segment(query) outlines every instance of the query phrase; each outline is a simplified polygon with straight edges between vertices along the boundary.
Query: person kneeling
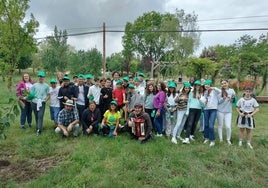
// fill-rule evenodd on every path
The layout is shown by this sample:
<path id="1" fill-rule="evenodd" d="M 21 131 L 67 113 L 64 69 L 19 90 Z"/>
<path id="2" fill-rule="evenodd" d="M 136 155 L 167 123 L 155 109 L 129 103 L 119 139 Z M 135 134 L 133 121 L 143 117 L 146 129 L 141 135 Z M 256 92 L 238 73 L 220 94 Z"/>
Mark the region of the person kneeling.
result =
<path id="1" fill-rule="evenodd" d="M 136 104 L 134 107 L 134 111 L 129 114 L 128 125 L 129 129 L 128 130 L 132 138 L 135 138 L 141 143 L 145 142 L 151 139 L 152 137 L 152 123 L 149 115 L 145 112 L 143 112 L 143 105 L 141 104 Z"/>
<path id="2" fill-rule="evenodd" d="M 79 118 L 78 113 L 74 108 L 73 109 L 74 105 L 72 100 L 68 100 L 64 103 L 62 103 L 66 106 L 59 112 L 58 119 L 58 125 L 55 131 L 57 134 L 61 134 L 64 136 L 68 137 L 71 131 L 72 133 L 73 131 L 73 136 L 77 137 L 79 134 L 80 130 L 79 123 Z"/>

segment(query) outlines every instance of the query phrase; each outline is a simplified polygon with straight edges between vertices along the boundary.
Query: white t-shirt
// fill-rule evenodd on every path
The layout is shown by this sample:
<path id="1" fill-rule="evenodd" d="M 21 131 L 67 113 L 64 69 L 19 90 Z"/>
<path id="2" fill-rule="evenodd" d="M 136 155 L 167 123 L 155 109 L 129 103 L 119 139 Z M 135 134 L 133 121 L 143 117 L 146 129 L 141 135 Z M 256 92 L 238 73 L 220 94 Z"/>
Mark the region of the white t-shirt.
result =
<path id="1" fill-rule="evenodd" d="M 60 107 L 60 102 L 58 98 L 57 99 L 58 95 L 58 91 L 59 93 L 60 86 L 56 86 L 55 88 L 50 87 L 49 89 L 50 99 L 50 106 L 53 107 Z"/>

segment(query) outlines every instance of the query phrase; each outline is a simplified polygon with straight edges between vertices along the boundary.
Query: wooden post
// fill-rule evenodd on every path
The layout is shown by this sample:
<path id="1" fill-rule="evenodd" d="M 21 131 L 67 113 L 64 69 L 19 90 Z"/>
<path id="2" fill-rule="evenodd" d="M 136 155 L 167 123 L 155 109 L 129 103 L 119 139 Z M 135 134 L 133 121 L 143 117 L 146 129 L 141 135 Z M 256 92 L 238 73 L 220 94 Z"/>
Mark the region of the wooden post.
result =
<path id="1" fill-rule="evenodd" d="M 103 67 L 102 65 L 103 71 L 102 69 L 103 73 L 102 72 L 103 76 L 104 77 L 105 77 L 106 69 L 106 32 L 105 21 L 103 24 Z"/>

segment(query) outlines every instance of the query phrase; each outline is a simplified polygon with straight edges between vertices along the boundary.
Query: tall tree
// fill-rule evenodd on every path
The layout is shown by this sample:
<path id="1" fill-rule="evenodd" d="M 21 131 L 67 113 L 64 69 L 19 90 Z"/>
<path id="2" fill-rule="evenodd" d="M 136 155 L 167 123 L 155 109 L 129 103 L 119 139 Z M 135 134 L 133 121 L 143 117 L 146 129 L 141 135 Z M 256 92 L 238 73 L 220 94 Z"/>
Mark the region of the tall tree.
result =
<path id="1" fill-rule="evenodd" d="M 33 37 L 36 29 L 40 24 L 34 18 L 33 14 L 30 15 L 30 20 L 25 22 L 26 11 L 29 9 L 29 0 L 0 0 L 0 26 L 1 30 L 0 37 L 0 53 L 4 54 L 3 61 L 10 65 L 9 75 L 8 82 L 8 86 L 12 86 L 12 77 L 13 71 L 17 68 L 19 60 L 21 56 L 29 56 L 32 52 L 36 51 L 36 42 Z"/>

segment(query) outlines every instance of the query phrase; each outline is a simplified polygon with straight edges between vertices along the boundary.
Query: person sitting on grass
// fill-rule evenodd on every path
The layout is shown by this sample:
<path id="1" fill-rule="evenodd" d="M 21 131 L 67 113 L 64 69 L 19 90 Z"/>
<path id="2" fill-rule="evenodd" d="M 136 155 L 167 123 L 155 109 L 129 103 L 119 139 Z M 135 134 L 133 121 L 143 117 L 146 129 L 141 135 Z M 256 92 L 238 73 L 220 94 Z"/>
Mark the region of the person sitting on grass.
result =
<path id="1" fill-rule="evenodd" d="M 96 107 L 96 102 L 94 101 L 90 101 L 89 103 L 89 107 L 83 111 L 81 122 L 83 127 L 83 131 L 84 135 L 89 135 L 93 130 L 93 133 L 97 135 L 99 134 L 99 130 L 100 124 L 102 119 L 100 110 L 97 108 Z"/>
<path id="2" fill-rule="evenodd" d="M 120 111 L 117 108 L 118 105 L 116 101 L 111 101 L 110 106 L 110 107 L 104 114 L 104 116 L 101 124 L 101 128 L 104 135 L 113 138 L 111 137 L 117 136 L 117 130 L 119 126 L 119 121 L 121 117 Z"/>
<path id="3" fill-rule="evenodd" d="M 253 148 L 251 144 L 251 130 L 255 127 L 253 115 L 259 111 L 259 105 L 255 98 L 252 97 L 252 93 L 253 89 L 252 87 L 246 87 L 244 90 L 244 97 L 240 98 L 238 101 L 236 105 L 236 110 L 239 116 L 238 116 L 237 120 L 237 124 L 239 128 L 239 146 L 242 146 L 243 139 L 244 135 L 244 131 L 246 130 L 247 136 L 247 145 L 250 149 L 254 149 Z"/>
<path id="4" fill-rule="evenodd" d="M 66 106 L 59 112 L 58 119 L 58 125 L 55 131 L 57 134 L 61 134 L 64 136 L 68 137 L 70 133 L 71 132 L 72 132 L 74 137 L 76 137 L 78 136 L 80 132 L 79 121 L 79 116 L 77 111 L 74 107 L 73 100 L 68 99 L 64 104 Z"/>
<path id="5" fill-rule="evenodd" d="M 134 107 L 134 111 L 129 114 L 128 124 L 129 128 L 128 130 L 132 138 L 135 138 L 141 143 L 148 141 L 152 138 L 152 123 L 149 114 L 143 111 L 143 104 L 136 104 Z"/>

